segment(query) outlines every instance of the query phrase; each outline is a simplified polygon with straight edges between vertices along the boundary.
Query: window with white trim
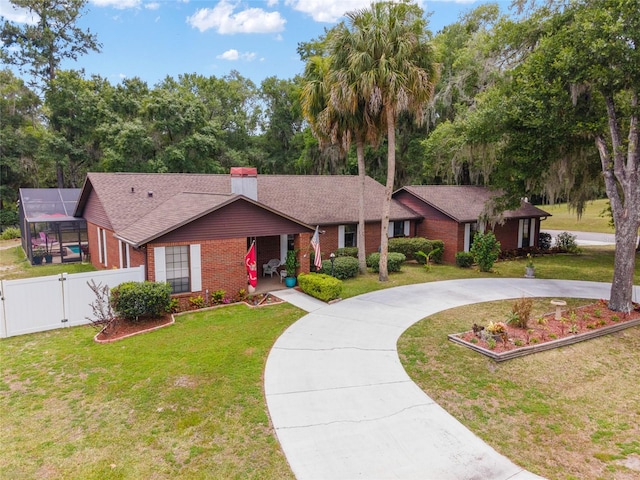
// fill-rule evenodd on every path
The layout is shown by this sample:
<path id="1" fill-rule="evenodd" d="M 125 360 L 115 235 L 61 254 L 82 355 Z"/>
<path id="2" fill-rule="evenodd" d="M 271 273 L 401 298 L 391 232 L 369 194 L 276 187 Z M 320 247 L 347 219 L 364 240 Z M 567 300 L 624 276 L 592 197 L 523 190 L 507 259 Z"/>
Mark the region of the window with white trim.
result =
<path id="1" fill-rule="evenodd" d="M 357 225 L 353 224 L 349 224 L 344 226 L 344 247 L 356 247 L 357 237 Z"/>
<path id="2" fill-rule="evenodd" d="M 522 247 L 525 248 L 530 246 L 530 219 L 528 218 L 524 218 L 522 224 Z"/>
<path id="3" fill-rule="evenodd" d="M 190 291 L 190 269 L 189 246 L 184 245 L 182 246 L 175 246 L 165 247 L 166 275 L 166 281 L 172 286 L 172 293 L 181 293 Z"/>

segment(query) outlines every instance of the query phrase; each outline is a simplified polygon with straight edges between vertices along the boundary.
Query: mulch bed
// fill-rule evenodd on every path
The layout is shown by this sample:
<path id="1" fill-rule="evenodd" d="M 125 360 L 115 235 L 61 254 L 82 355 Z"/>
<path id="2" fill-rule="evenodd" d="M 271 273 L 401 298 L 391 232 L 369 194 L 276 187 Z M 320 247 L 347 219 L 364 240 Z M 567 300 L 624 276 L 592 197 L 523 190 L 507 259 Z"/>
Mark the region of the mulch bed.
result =
<path id="1" fill-rule="evenodd" d="M 628 314 L 608 310 L 606 301 L 601 300 L 596 303 L 570 310 L 564 309 L 562 313 L 562 320 L 555 320 L 555 312 L 551 312 L 541 317 L 531 318 L 526 329 L 518 328 L 505 322 L 506 334 L 500 336 L 492 341 L 485 331 L 469 331 L 448 336 L 454 337 L 457 343 L 465 344 L 471 348 L 478 347 L 496 354 L 514 351 L 552 342 L 562 345 L 561 339 L 567 339 L 600 330 L 609 330 L 614 326 L 622 327 L 626 325 L 632 326 L 640 320 L 640 307 L 636 305 L 635 309 Z"/>
<path id="2" fill-rule="evenodd" d="M 97 334 L 94 338 L 98 343 L 107 343 L 134 335 L 151 331 L 170 325 L 174 323 L 174 319 L 172 314 L 168 313 L 160 317 L 154 318 L 144 318 L 137 322 L 131 322 L 121 318 L 117 318 Z"/>
<path id="3" fill-rule="evenodd" d="M 143 318 L 136 322 L 131 322 L 121 318 L 117 318 L 110 324 L 100 331 L 94 338 L 98 343 L 107 343 L 139 334 L 155 330 L 173 324 L 175 320 L 172 314 L 168 313 L 160 317 L 154 318 Z M 271 294 L 256 294 L 247 298 L 244 303 L 251 307 L 258 307 L 283 303 L 283 300 Z M 207 307 L 207 309 L 222 307 L 235 304 L 222 304 L 211 307 Z M 188 313 L 195 310 L 193 310 L 180 313 Z"/>

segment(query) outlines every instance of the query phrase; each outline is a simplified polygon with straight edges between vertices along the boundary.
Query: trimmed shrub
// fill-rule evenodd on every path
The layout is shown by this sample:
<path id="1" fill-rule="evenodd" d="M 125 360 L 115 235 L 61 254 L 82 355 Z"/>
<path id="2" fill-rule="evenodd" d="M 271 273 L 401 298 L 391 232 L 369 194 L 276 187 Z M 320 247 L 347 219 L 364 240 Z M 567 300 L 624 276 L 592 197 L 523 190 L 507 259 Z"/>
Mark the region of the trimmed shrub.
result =
<path id="1" fill-rule="evenodd" d="M 171 304 L 171 286 L 167 283 L 146 282 L 124 282 L 111 290 L 110 299 L 111 306 L 116 314 L 121 317 L 131 321 L 138 321 L 140 317 L 159 317 L 167 311 Z"/>
<path id="2" fill-rule="evenodd" d="M 20 238 L 21 234 L 20 229 L 15 227 L 8 227 L 1 233 L 0 238 L 3 240 L 8 240 L 13 239 Z"/>
<path id="3" fill-rule="evenodd" d="M 327 302 L 339 298 L 342 290 L 342 281 L 329 275 L 316 273 L 311 273 L 307 274 L 300 274 L 298 277 L 299 286 L 303 292 L 321 300 Z"/>
<path id="4" fill-rule="evenodd" d="M 555 246 L 562 252 L 577 253 L 581 252 L 576 242 L 576 236 L 565 231 L 559 234 L 556 238 Z"/>
<path id="5" fill-rule="evenodd" d="M 435 253 L 430 257 L 433 262 L 438 263 L 442 263 L 444 248 L 444 242 L 440 240 L 431 240 L 421 237 L 401 237 L 389 239 L 389 252 L 396 252 L 404 254 L 407 260 L 415 260 L 421 264 L 425 264 L 426 258 L 416 252 L 422 252 L 428 256 L 434 250 L 440 249 L 440 251 Z"/>
<path id="6" fill-rule="evenodd" d="M 431 255 L 431 259 L 434 263 L 441 264 L 443 263 L 444 247 L 445 249 L 444 241 L 440 240 L 430 240 L 432 248 L 433 253 Z"/>
<path id="7" fill-rule="evenodd" d="M 546 232 L 540 232 L 538 238 L 538 248 L 541 250 L 546 251 L 550 249 L 552 245 L 552 235 Z"/>
<path id="8" fill-rule="evenodd" d="M 358 258 L 358 248 L 356 247 L 345 247 L 341 248 L 338 248 L 335 253 L 336 257 L 344 257 L 348 256 L 349 257 Z"/>
<path id="9" fill-rule="evenodd" d="M 393 272 L 397 272 L 401 270 L 402 263 L 406 262 L 406 257 L 404 254 L 396 252 L 389 252 L 388 255 L 387 265 L 387 269 L 389 273 Z M 372 253 L 366 258 L 367 267 L 372 268 L 374 272 L 379 272 L 380 253 Z"/>
<path id="10" fill-rule="evenodd" d="M 479 232 L 474 235 L 473 243 L 470 250 L 473 255 L 475 261 L 482 272 L 489 272 L 498 258 L 500 251 L 500 243 L 492 232 L 482 233 Z"/>
<path id="11" fill-rule="evenodd" d="M 470 268 L 473 264 L 474 260 L 473 253 L 461 251 L 456 253 L 455 259 L 457 267 L 466 268 Z"/>
<path id="12" fill-rule="evenodd" d="M 350 256 L 337 257 L 334 260 L 333 273 L 333 277 L 343 280 L 344 279 L 356 277 L 358 273 L 358 260 Z M 323 260 L 322 265 L 322 273 L 331 276 L 331 260 Z"/>

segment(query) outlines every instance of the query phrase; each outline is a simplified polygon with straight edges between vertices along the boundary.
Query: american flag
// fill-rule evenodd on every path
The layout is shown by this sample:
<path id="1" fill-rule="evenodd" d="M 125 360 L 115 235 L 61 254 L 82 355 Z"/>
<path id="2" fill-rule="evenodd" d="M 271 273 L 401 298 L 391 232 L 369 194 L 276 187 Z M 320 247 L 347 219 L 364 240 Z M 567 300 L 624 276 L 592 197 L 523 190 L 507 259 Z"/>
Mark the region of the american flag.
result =
<path id="1" fill-rule="evenodd" d="M 319 237 L 319 226 L 317 226 L 314 234 L 310 242 L 312 247 L 314 251 L 314 264 L 319 271 L 322 267 L 322 264 L 320 248 Z"/>

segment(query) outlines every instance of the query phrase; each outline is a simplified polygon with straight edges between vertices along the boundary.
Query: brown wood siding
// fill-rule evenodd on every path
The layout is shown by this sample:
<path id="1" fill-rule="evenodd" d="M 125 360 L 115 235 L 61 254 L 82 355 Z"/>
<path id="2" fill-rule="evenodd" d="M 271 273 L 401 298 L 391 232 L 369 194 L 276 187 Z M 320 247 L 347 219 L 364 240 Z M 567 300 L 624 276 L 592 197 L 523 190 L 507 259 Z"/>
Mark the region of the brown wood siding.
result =
<path id="1" fill-rule="evenodd" d="M 200 241 L 212 239 L 220 239 L 269 236 L 284 234 L 297 234 L 310 231 L 309 229 L 297 223 L 243 200 L 239 200 L 226 206 L 169 233 L 155 240 L 154 242 L 167 242 Z"/>
<path id="2" fill-rule="evenodd" d="M 108 216 L 95 192 L 92 189 L 83 212 L 83 218 L 97 226 L 110 230 L 114 230 Z"/>

